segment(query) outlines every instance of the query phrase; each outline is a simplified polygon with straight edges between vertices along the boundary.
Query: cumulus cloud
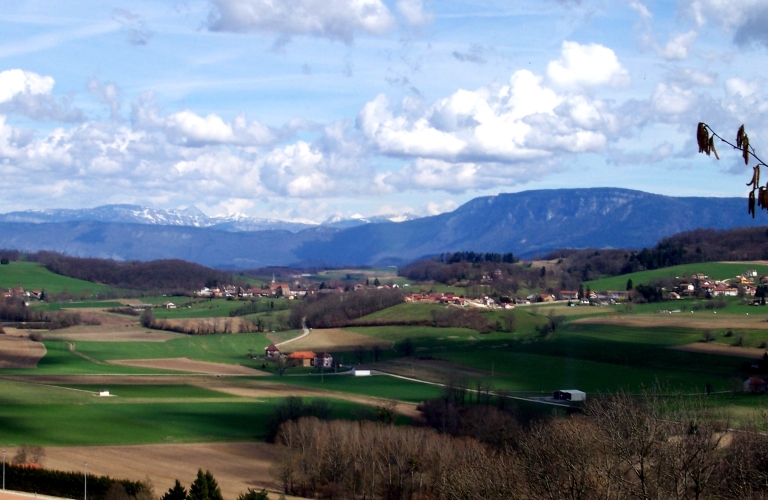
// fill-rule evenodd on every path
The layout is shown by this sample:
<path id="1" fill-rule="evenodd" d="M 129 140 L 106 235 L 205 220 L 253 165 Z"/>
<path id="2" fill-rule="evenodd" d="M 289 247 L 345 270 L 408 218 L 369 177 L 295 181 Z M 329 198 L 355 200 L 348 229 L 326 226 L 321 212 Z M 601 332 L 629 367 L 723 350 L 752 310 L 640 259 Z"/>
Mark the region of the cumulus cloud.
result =
<path id="1" fill-rule="evenodd" d="M 547 77 L 555 86 L 566 89 L 589 88 L 605 85 L 617 87 L 627 85 L 630 81 L 629 73 L 620 63 L 616 55 L 611 49 L 598 44 L 582 45 L 576 42 L 564 41 L 562 45 L 562 54 L 559 60 L 550 62 L 547 67 Z"/>
<path id="2" fill-rule="evenodd" d="M 476 162 L 515 163 L 550 157 L 555 151 L 588 152 L 600 151 L 606 144 L 605 134 L 611 132 L 616 122 L 608 105 L 601 101 L 577 95 L 562 95 L 542 85 L 542 78 L 526 70 L 514 72 L 507 85 L 481 88 L 475 91 L 459 90 L 451 96 L 409 113 L 406 105 L 400 116 L 394 113 L 387 97 L 382 95 L 366 104 L 358 117 L 358 127 L 380 152 L 388 155 L 438 160 L 463 164 L 461 168 L 468 173 Z"/>
<path id="3" fill-rule="evenodd" d="M 43 76 L 36 73 L 17 69 L 12 69 L 0 72 L 0 112 L 23 115 L 36 120 L 79 121 L 83 119 L 82 111 L 72 108 L 69 97 L 58 101 L 51 94 L 56 81 L 51 76 Z"/>
<path id="4" fill-rule="evenodd" d="M 50 94 L 54 87 L 55 82 L 53 78 L 49 76 L 44 76 L 31 72 L 18 69 L 13 69 L 0 72 L 0 102 L 7 102 L 13 99 L 16 95 L 23 94 L 35 95 L 44 94 Z"/>
<path id="5" fill-rule="evenodd" d="M 681 60 L 687 58 L 690 50 L 698 35 L 697 31 L 693 30 L 686 33 L 673 35 L 664 47 L 657 47 L 657 52 L 659 56 L 669 60 Z"/>
<path id="6" fill-rule="evenodd" d="M 227 123 L 220 117 L 212 113 L 203 118 L 190 110 L 185 110 L 171 115 L 164 120 L 164 127 L 170 141 L 175 143 L 194 147 L 215 144 L 264 145 L 272 143 L 278 138 L 269 128 L 255 121 L 248 122 L 244 114 L 239 115 L 231 123 Z"/>
<path id="7" fill-rule="evenodd" d="M 398 0 L 396 7 L 397 10 L 406 21 L 406 22 L 412 26 L 419 27 L 432 22 L 433 18 L 432 14 L 425 11 L 422 0 Z"/>
<path id="8" fill-rule="evenodd" d="M 362 33 L 381 35 L 393 28 L 394 19 L 389 9 L 381 0 L 212 0 L 213 6 L 208 25 L 211 30 L 242 32 L 255 31 L 273 34 L 285 41 L 296 35 L 306 35 L 338 40 L 351 45 L 356 33 Z M 405 2 L 412 6 L 413 2 Z"/>

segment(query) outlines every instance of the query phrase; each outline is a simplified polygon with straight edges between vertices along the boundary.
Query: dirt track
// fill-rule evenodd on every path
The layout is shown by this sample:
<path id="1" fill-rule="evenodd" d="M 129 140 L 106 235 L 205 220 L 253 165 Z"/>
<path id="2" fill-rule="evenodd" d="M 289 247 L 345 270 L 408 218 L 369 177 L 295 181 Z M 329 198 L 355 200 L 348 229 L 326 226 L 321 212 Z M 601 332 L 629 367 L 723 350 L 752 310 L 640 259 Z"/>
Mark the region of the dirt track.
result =
<path id="1" fill-rule="evenodd" d="M 765 315 L 756 316 L 742 316 L 723 314 L 715 314 L 711 312 L 697 312 L 692 314 L 688 313 L 662 314 L 638 314 L 619 316 L 581 318 L 573 321 L 572 324 L 585 324 L 608 325 L 643 328 L 644 327 L 671 327 L 700 329 L 725 328 L 737 329 L 742 328 L 768 330 L 768 322 Z"/>
<path id="2" fill-rule="evenodd" d="M 107 363 L 128 366 L 161 369 L 215 375 L 250 375 L 254 376 L 269 375 L 268 373 L 239 365 L 199 361 L 184 357 L 182 358 L 140 359 L 122 360 L 111 360 Z"/>
<path id="3" fill-rule="evenodd" d="M 7 368 L 35 368 L 40 359 L 46 354 L 46 347 L 40 342 L 34 342 L 29 340 L 26 333 L 21 333 L 17 330 L 9 328 L 7 334 L 0 334 L 0 369 Z"/>

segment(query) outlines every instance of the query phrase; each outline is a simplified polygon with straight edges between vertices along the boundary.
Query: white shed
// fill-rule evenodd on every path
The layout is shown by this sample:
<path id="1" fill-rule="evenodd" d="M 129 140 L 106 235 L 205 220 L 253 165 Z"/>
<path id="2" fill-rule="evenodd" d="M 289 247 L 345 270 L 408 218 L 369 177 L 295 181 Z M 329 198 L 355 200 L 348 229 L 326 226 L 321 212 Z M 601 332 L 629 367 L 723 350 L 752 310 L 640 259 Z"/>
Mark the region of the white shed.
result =
<path id="1" fill-rule="evenodd" d="M 110 392 L 107 390 L 101 390 L 98 392 L 98 396 L 101 397 L 108 397 L 110 396 Z"/>
<path id="2" fill-rule="evenodd" d="M 585 392 L 573 389 L 568 390 L 561 390 L 553 392 L 553 399 L 567 401 L 586 401 L 587 397 Z"/>
<path id="3" fill-rule="evenodd" d="M 351 371 L 353 376 L 357 377 L 366 376 L 371 376 L 371 370 L 369 369 L 363 369 L 353 368 Z"/>

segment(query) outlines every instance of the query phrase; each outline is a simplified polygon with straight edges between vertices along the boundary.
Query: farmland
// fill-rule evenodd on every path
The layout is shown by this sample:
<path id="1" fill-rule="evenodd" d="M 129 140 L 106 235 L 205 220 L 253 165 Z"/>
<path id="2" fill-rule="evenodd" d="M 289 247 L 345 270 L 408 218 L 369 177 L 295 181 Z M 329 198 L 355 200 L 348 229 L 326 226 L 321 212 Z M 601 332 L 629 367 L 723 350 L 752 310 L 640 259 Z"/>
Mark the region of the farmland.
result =
<path id="1" fill-rule="evenodd" d="M 627 281 L 631 279 L 633 284 L 646 284 L 657 278 L 670 278 L 690 276 L 697 273 L 703 274 L 719 280 L 736 277 L 748 269 L 755 269 L 760 276 L 768 274 L 768 266 L 763 263 L 759 264 L 747 263 L 700 263 L 681 265 L 648 271 L 637 272 L 608 278 L 584 282 L 584 288 L 589 287 L 593 290 L 625 290 Z"/>
<path id="2" fill-rule="evenodd" d="M 171 321 L 230 321 L 230 313 L 249 301 L 160 296 L 136 299 L 39 304 L 50 312 L 65 309 L 98 319 L 97 323 L 41 332 L 42 341 L 34 343 L 14 331 L 4 339 L 35 350 L 38 362 L 0 368 L 1 444 L 11 446 L 23 443 L 60 447 L 123 446 L 192 446 L 196 443 L 251 443 L 265 439 L 269 418 L 287 395 L 327 401 L 334 417 L 346 419 L 376 418 L 376 407 L 391 401 L 401 424 L 418 415 L 416 404 L 443 395 L 445 383 L 505 393 L 527 399 L 516 404 L 547 415 L 553 410 L 532 399 L 562 388 L 578 388 L 594 395 L 624 390 L 634 393 L 653 388 L 685 393 L 724 392 L 710 400 L 712 408 L 729 409 L 737 419 L 747 419 L 765 405 L 759 397 L 724 395 L 742 384 L 744 363 L 757 362 L 768 339 L 768 309 L 746 305 L 739 297 L 724 299 L 714 311 L 705 299 L 688 299 L 669 303 L 570 307 L 565 303 L 521 305 L 514 310 L 514 327 L 509 331 L 503 327 L 507 310 L 479 309 L 477 313 L 502 327 L 485 334 L 469 328 L 428 326 L 447 306 L 434 303 L 402 303 L 362 317 L 341 328 L 315 329 L 299 340 L 302 330 L 233 334 L 185 335 L 142 328 L 137 317 L 104 311 L 123 302 L 153 304 L 156 318 Z M 287 342 L 279 347 L 283 351 L 328 351 L 345 365 L 321 374 L 314 368 L 290 368 L 280 377 L 273 362 L 262 358 L 268 344 Z M 260 304 L 277 303 L 245 318 L 276 318 L 292 300 L 263 298 Z M 352 377 L 344 372 L 359 362 L 382 374 L 369 377 Z M 735 274 L 729 264 L 696 267 L 696 272 Z M 45 276 L 40 267 L 28 266 L 29 276 Z M 169 300 L 181 306 L 175 310 L 158 307 Z M 554 331 L 542 330 L 555 318 L 560 318 Z M 106 389 L 112 396 L 99 399 L 94 393 Z M 0 357 L 11 358 L 11 353 L 0 345 Z M 648 274 L 638 273 L 637 280 L 652 279 Z M 706 330 L 710 343 L 701 342 Z"/>

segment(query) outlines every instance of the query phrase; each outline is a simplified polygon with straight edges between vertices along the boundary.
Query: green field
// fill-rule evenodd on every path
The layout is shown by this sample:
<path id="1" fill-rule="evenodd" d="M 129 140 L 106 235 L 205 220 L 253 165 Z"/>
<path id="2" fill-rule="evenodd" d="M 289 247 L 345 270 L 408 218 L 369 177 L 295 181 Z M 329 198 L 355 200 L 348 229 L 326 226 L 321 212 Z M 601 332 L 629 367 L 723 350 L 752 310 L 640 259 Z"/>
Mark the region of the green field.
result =
<path id="1" fill-rule="evenodd" d="M 73 294 L 81 294 L 87 298 L 94 294 L 99 294 L 112 290 L 108 286 L 72 278 L 52 273 L 38 263 L 26 262 L 12 262 L 7 265 L 0 265 L 0 288 L 6 289 L 18 286 L 22 286 L 25 290 L 43 290 L 48 293 L 56 294 L 65 292 Z"/>
<path id="2" fill-rule="evenodd" d="M 416 403 L 439 397 L 442 391 L 441 387 L 386 376 L 356 377 L 349 375 L 339 375 L 327 374 L 321 377 L 318 373 L 310 376 L 283 376 L 269 381 L 277 381 L 284 384 L 347 393 L 356 394 L 385 399 L 396 399 L 396 400 Z"/>
<path id="3" fill-rule="evenodd" d="M 173 339 L 163 342 L 76 342 L 76 350 L 96 360 L 103 361 L 114 359 L 149 359 L 186 357 L 197 360 L 204 361 L 246 365 L 255 367 L 261 365 L 260 361 L 248 359 L 248 355 L 251 351 L 257 354 L 263 354 L 264 350 L 270 343 L 264 334 L 260 333 L 251 334 L 231 334 L 199 335 Z"/>
<path id="4" fill-rule="evenodd" d="M 83 301 L 81 302 L 64 302 L 42 303 L 34 304 L 30 306 L 36 310 L 57 311 L 64 309 L 100 308 L 114 308 L 125 307 L 124 303 L 113 301 Z"/>
<path id="5" fill-rule="evenodd" d="M 617 290 L 626 290 L 627 280 L 631 279 L 634 286 L 648 283 L 655 278 L 671 278 L 689 276 L 699 273 L 707 275 L 714 279 L 732 279 L 746 271 L 752 269 L 757 270 L 759 277 L 768 274 L 768 266 L 764 266 L 745 263 L 702 263 L 698 264 L 688 264 L 648 271 L 644 271 L 590 281 L 583 283 L 584 289 L 588 287 L 594 291 Z"/>

